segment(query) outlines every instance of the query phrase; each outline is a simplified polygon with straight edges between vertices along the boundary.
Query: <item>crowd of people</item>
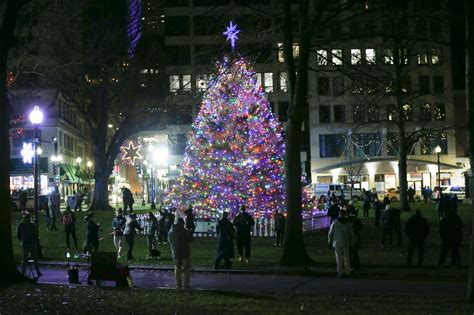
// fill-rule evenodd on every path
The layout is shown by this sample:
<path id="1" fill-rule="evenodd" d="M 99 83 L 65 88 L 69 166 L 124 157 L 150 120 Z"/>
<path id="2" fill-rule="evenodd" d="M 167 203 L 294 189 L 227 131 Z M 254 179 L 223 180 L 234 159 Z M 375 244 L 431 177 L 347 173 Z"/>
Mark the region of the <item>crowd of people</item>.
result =
<path id="1" fill-rule="evenodd" d="M 382 201 L 374 194 L 363 194 L 362 205 L 365 219 L 369 218 L 370 209 L 374 209 L 374 226 L 381 229 L 381 237 L 380 248 L 395 246 L 399 247 L 402 242 L 402 232 L 404 232 L 408 239 L 406 262 L 407 266 L 412 266 L 413 256 L 416 250 L 418 253 L 417 266 L 422 267 L 424 258 L 425 241 L 430 232 L 430 226 L 419 209 L 407 220 L 403 231 L 401 220 L 401 210 L 392 206 L 388 196 Z M 361 243 L 361 232 L 364 226 L 362 221 L 358 217 L 358 211 L 354 206 L 353 201 L 346 201 L 333 196 L 328 212 L 331 224 L 328 235 L 328 246 L 334 249 L 338 276 L 342 278 L 349 277 L 360 268 L 360 261 L 358 253 Z M 460 266 L 460 247 L 463 237 L 463 222 L 457 213 L 458 201 L 456 197 L 440 194 L 436 201 L 436 208 L 440 219 L 439 232 L 442 245 L 438 263 L 440 267 L 444 265 L 449 252 L 451 252 L 451 265 Z M 412 210 L 408 207 L 407 211 Z"/>
<path id="2" fill-rule="evenodd" d="M 149 259 L 161 259 L 161 253 L 157 245 L 169 243 L 175 268 L 177 288 L 190 287 L 191 245 L 196 227 L 193 209 L 190 205 L 185 209 L 159 209 L 159 214 L 148 213 L 143 223 L 139 224 L 131 204 L 127 204 L 129 215 L 122 208 L 118 208 L 111 222 L 111 232 L 100 238 L 103 228 L 95 220 L 93 212 L 88 212 L 84 218 L 86 233 L 82 248 L 79 248 L 76 232 L 76 212 L 67 206 L 60 219 L 64 228 L 67 250 L 73 249 L 87 253 L 99 250 L 100 242 L 108 235 L 112 236 L 114 248 L 118 258 L 123 256 L 123 239 L 127 247 L 126 256 L 127 260 L 134 260 L 133 253 L 136 235 L 143 234 L 146 241 Z M 353 201 L 347 201 L 334 195 L 329 198 L 330 204 L 327 214 L 330 221 L 328 236 L 328 247 L 334 249 L 338 276 L 342 278 L 349 277 L 360 268 L 361 263 L 359 253 L 364 235 L 364 219 L 369 219 L 373 210 L 374 216 L 374 228 L 381 231 L 380 248 L 400 246 L 402 242 L 402 231 L 408 238 L 406 262 L 408 266 L 412 266 L 414 252 L 418 251 L 417 266 L 423 266 L 425 241 L 430 232 L 430 226 L 419 209 L 407 220 L 404 230 L 401 223 L 401 210 L 392 206 L 388 196 L 381 200 L 374 194 L 365 191 L 361 203 L 364 218 L 359 218 L 359 212 Z M 253 217 L 247 211 L 243 203 L 231 221 L 229 212 L 224 211 L 216 226 L 217 244 L 214 265 L 215 269 L 231 269 L 236 248 L 239 261 L 248 263 L 251 256 L 251 232 L 255 222 Z M 452 255 L 451 261 L 453 265 L 460 265 L 460 246 L 463 236 L 463 224 L 457 212 L 457 199 L 440 194 L 436 206 L 440 221 L 441 252 L 439 258 L 439 265 L 443 265 L 450 251 Z M 28 212 L 24 212 L 23 220 L 18 227 L 17 236 L 22 245 L 24 262 L 29 258 L 35 261 L 35 267 L 39 276 L 41 275 L 37 263 L 37 232 Z M 283 246 L 286 221 L 284 213 L 277 210 L 274 215 L 275 246 Z M 56 218 L 60 213 L 57 198 L 54 191 L 47 206 L 54 214 L 46 220 L 48 229 L 52 231 L 58 230 L 56 226 Z"/>

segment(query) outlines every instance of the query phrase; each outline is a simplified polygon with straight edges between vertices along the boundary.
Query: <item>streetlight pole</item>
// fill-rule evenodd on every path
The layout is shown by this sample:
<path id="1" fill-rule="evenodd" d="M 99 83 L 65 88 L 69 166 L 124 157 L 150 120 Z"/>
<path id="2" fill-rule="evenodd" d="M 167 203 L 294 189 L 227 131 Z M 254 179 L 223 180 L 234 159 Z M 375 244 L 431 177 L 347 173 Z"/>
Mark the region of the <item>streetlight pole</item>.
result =
<path id="1" fill-rule="evenodd" d="M 154 174 L 153 163 L 153 159 L 151 159 L 150 165 L 150 169 L 151 175 L 150 173 L 151 185 L 151 209 L 156 209 L 155 200 L 155 185 Z M 153 155 L 154 150 L 155 150 L 153 145 L 151 143 L 148 147 L 148 151 L 152 153 Z"/>
<path id="2" fill-rule="evenodd" d="M 437 155 L 437 159 L 438 177 L 438 187 L 439 193 L 441 190 L 441 186 L 440 169 L 440 154 L 442 150 L 440 146 L 438 145 L 437 145 L 434 150 Z"/>
<path id="3" fill-rule="evenodd" d="M 79 194 L 80 188 L 80 178 L 79 174 L 80 170 L 80 163 L 82 162 L 82 158 L 81 157 L 77 157 L 76 160 L 77 165 L 77 169 L 78 173 L 77 171 L 78 183 L 77 191 Z"/>
<path id="4" fill-rule="evenodd" d="M 42 257 L 41 247 L 39 243 L 39 188 L 39 157 L 37 152 L 39 144 L 41 140 L 41 135 L 39 126 L 43 120 L 43 114 L 40 110 L 38 106 L 34 106 L 34 107 L 29 116 L 30 120 L 34 127 L 34 139 L 33 143 L 34 159 L 33 169 L 34 185 L 34 222 L 38 239 L 38 257 Z"/>
<path id="5" fill-rule="evenodd" d="M 144 160 L 140 161 L 141 165 L 141 169 L 140 167 L 141 173 L 141 182 L 142 190 L 142 206 L 145 206 L 146 202 L 145 201 L 145 172 L 144 168 L 146 165 L 147 164 L 146 161 L 142 161 Z"/>

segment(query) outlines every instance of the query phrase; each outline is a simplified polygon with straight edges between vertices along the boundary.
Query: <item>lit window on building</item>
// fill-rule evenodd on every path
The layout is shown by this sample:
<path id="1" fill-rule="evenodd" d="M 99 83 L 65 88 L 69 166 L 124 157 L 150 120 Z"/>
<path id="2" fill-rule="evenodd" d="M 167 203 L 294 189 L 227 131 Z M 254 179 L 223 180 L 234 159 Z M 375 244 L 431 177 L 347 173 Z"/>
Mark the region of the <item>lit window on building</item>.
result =
<path id="1" fill-rule="evenodd" d="M 331 53 L 332 55 L 332 64 L 335 65 L 342 65 L 342 49 L 332 49 Z"/>
<path id="2" fill-rule="evenodd" d="M 287 92 L 288 88 L 288 82 L 287 73 L 285 72 L 280 72 L 279 76 L 280 78 L 280 91 L 283 92 Z"/>
<path id="3" fill-rule="evenodd" d="M 412 121 L 413 119 L 413 106 L 410 104 L 404 104 L 402 107 L 403 120 L 408 121 Z"/>
<path id="4" fill-rule="evenodd" d="M 268 93 L 274 92 L 273 91 L 273 73 L 264 73 L 264 91 Z"/>
<path id="5" fill-rule="evenodd" d="M 209 74 L 197 74 L 196 79 L 196 90 L 201 92 L 206 91 L 208 87 L 208 83 L 210 76 Z"/>
<path id="6" fill-rule="evenodd" d="M 393 50 L 391 49 L 384 49 L 384 63 L 387 64 L 394 64 L 393 54 Z"/>
<path id="7" fill-rule="evenodd" d="M 327 50 L 317 50 L 316 60 L 317 64 L 317 65 L 322 66 L 326 66 L 328 63 L 328 54 Z"/>
<path id="8" fill-rule="evenodd" d="M 351 49 L 351 65 L 360 65 L 362 62 L 362 54 L 361 49 Z"/>
<path id="9" fill-rule="evenodd" d="M 171 89 L 169 89 L 171 93 L 176 93 L 179 91 L 180 87 L 179 75 L 171 75 L 170 77 L 169 75 L 170 88 Z"/>
<path id="10" fill-rule="evenodd" d="M 431 64 L 433 65 L 437 65 L 441 64 L 441 49 L 437 48 L 433 48 L 435 49 L 431 49 Z"/>
<path id="11" fill-rule="evenodd" d="M 376 64 L 376 50 L 374 49 L 365 49 L 365 60 L 367 64 Z"/>
<path id="12" fill-rule="evenodd" d="M 424 65 L 428 64 L 428 55 L 426 49 L 420 49 L 418 52 L 417 57 L 417 61 L 419 65 Z"/>
<path id="13" fill-rule="evenodd" d="M 283 43 L 279 43 L 277 44 L 278 50 L 278 60 L 280 63 L 284 63 L 285 62 L 284 53 L 284 48 Z M 297 43 L 293 43 L 292 47 L 293 57 L 295 59 L 299 57 L 299 44 Z"/>
<path id="14" fill-rule="evenodd" d="M 191 75 L 187 74 L 182 76 L 183 84 L 182 84 L 184 93 L 185 92 L 190 92 L 191 90 Z"/>

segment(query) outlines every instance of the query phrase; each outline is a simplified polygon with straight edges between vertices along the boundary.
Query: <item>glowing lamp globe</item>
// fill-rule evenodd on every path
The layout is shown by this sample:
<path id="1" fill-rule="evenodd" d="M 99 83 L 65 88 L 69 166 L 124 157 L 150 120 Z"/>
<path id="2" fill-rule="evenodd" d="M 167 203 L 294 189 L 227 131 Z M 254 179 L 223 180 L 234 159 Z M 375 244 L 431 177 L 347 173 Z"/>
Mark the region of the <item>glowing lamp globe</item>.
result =
<path id="1" fill-rule="evenodd" d="M 437 152 L 437 154 L 441 153 L 442 150 L 440 146 L 438 145 L 437 145 L 434 150 L 436 154 Z"/>
<path id="2" fill-rule="evenodd" d="M 34 106 L 34 107 L 29 116 L 31 123 L 35 125 L 41 124 L 43 120 L 43 114 L 39 108 L 39 106 Z"/>

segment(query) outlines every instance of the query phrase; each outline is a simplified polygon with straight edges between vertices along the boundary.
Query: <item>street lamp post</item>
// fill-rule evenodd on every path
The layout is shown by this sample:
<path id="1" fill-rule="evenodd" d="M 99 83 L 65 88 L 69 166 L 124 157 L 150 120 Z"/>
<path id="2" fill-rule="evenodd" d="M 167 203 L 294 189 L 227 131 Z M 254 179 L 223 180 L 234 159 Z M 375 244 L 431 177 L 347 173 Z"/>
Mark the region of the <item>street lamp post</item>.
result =
<path id="1" fill-rule="evenodd" d="M 86 165 L 88 170 L 88 185 L 89 183 L 88 191 L 90 192 L 92 188 L 92 171 L 91 171 L 93 164 L 91 161 L 87 161 Z"/>
<path id="2" fill-rule="evenodd" d="M 438 145 L 437 145 L 434 150 L 437 155 L 437 159 L 438 177 L 438 190 L 440 191 L 441 184 L 440 171 L 440 154 L 442 150 L 440 146 Z"/>
<path id="3" fill-rule="evenodd" d="M 77 157 L 76 159 L 77 167 L 77 172 L 78 170 L 77 174 L 78 180 L 77 188 L 78 188 L 77 190 L 79 193 L 80 189 L 80 178 L 79 174 L 80 170 L 80 163 L 82 162 L 82 158 L 81 157 Z"/>
<path id="4" fill-rule="evenodd" d="M 34 127 L 34 138 L 33 142 L 34 162 L 33 166 L 34 188 L 34 221 L 38 238 L 38 253 L 40 258 L 42 256 L 41 251 L 41 247 L 39 243 L 39 214 L 38 216 L 39 208 L 39 163 L 38 148 L 41 141 L 41 135 L 39 127 L 43 120 L 43 114 L 37 105 L 33 109 L 30 113 L 29 117 L 31 122 Z"/>
<path id="5" fill-rule="evenodd" d="M 147 163 L 147 162 L 145 159 L 143 162 L 143 160 L 139 163 L 141 163 L 141 178 L 142 184 L 141 182 L 142 188 L 142 206 L 145 206 L 146 202 L 145 201 L 145 172 L 144 167 L 146 167 Z"/>
<path id="6" fill-rule="evenodd" d="M 153 164 L 153 160 L 152 158 L 150 165 L 150 170 L 151 188 L 151 209 L 156 209 L 155 200 L 155 188 L 154 173 Z M 151 143 L 148 147 L 148 151 L 152 153 L 153 154 L 155 149 L 154 148 L 154 147 Z"/>

